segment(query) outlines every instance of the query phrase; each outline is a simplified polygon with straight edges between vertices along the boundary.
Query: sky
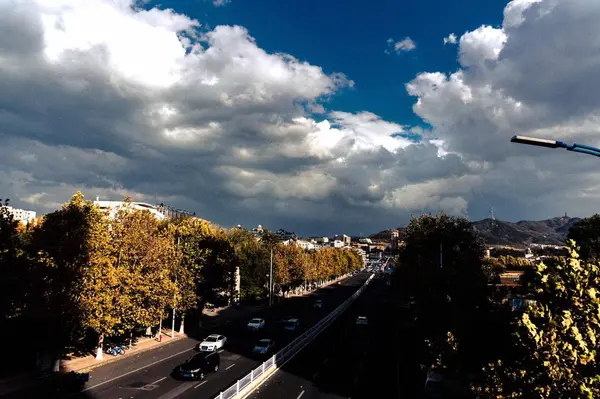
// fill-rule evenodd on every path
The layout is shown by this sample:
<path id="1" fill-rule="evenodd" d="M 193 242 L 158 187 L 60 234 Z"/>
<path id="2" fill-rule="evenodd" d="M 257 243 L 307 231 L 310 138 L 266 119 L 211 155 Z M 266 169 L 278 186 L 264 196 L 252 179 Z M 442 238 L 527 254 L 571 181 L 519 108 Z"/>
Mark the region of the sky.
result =
<path id="1" fill-rule="evenodd" d="M 90 199 L 119 200 L 125 198 L 183 208 L 223 226 L 285 228 L 305 235 L 368 234 L 405 224 L 413 214 L 443 212 L 476 220 L 487 217 L 491 206 L 501 220 L 542 219 L 564 215 L 587 216 L 597 212 L 600 195 L 600 165 L 595 157 L 510 143 L 510 137 L 517 134 L 600 146 L 600 2 L 588 0 L 441 1 L 235 0 L 0 0 L 0 198 L 11 198 L 11 205 L 44 213 L 57 209 L 79 189 Z"/>

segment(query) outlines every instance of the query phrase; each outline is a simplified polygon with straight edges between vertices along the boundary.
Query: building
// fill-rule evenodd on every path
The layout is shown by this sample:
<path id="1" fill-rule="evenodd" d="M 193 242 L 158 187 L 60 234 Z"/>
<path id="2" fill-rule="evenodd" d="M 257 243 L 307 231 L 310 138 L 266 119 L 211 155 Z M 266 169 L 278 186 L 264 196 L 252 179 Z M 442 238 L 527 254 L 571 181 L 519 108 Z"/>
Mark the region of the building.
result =
<path id="1" fill-rule="evenodd" d="M 11 207 L 13 206 L 4 206 L 5 209 L 12 215 L 14 219 L 19 221 L 24 224 L 28 224 L 33 222 L 36 218 L 36 212 L 34 211 L 27 210 L 16 208 Z"/>
<path id="2" fill-rule="evenodd" d="M 156 206 L 147 203 L 139 202 L 133 202 L 127 203 L 123 201 L 101 201 L 98 196 L 93 203 L 102 211 L 110 217 L 114 218 L 120 210 L 125 210 L 127 205 L 134 210 L 146 210 L 153 214 L 157 219 L 162 220 L 167 217 L 159 211 Z"/>
<path id="3" fill-rule="evenodd" d="M 372 240 L 369 238 L 360 238 L 359 241 L 360 243 L 365 244 L 372 244 Z"/>
<path id="4" fill-rule="evenodd" d="M 399 246 L 399 230 L 395 229 L 391 231 L 391 238 L 390 245 L 392 253 L 393 253 L 398 250 Z"/>

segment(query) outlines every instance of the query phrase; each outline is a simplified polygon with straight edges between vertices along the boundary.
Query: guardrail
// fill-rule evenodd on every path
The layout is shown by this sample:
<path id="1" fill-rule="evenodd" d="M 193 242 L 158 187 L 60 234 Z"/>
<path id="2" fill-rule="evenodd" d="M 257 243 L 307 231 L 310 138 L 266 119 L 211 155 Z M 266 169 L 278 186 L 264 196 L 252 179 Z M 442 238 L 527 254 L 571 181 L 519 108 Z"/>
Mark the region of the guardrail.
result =
<path id="1" fill-rule="evenodd" d="M 266 378 L 276 369 L 278 364 L 283 364 L 307 345 L 323 330 L 331 324 L 342 312 L 348 308 L 365 289 L 372 279 L 374 275 L 372 274 L 358 290 L 350 297 L 329 314 L 286 346 L 249 373 L 225 390 L 220 392 L 214 399 L 239 399 L 239 393 L 248 393 L 243 391 L 253 383 L 259 382 Z"/>

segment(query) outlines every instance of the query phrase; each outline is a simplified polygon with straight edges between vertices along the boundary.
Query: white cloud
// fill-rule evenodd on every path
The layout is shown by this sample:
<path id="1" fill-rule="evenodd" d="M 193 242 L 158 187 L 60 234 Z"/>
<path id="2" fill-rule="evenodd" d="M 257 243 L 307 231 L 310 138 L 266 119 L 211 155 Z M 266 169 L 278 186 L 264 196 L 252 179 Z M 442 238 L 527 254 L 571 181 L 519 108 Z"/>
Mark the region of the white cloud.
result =
<path id="1" fill-rule="evenodd" d="M 213 0 L 212 2 L 215 7 L 220 7 L 225 6 L 225 5 L 230 3 L 232 1 L 230 0 Z"/>
<path id="2" fill-rule="evenodd" d="M 388 48 L 385 52 L 389 54 L 393 51 L 397 53 L 406 52 L 412 51 L 412 50 L 416 49 L 416 45 L 414 41 L 409 37 L 405 37 L 405 38 L 401 40 L 396 42 L 391 38 L 387 39 L 386 43 L 388 44 Z"/>
<path id="3" fill-rule="evenodd" d="M 119 198 L 127 195 L 147 202 L 165 202 L 184 207 L 224 225 L 261 223 L 315 233 L 328 228 L 373 230 L 403 222 L 409 212 L 442 211 L 484 217 L 490 203 L 494 203 L 499 217 L 544 217 L 565 213 L 592 213 L 599 199 L 600 177 L 596 160 L 557 151 L 519 147 L 507 141 L 515 132 L 597 144 L 600 115 L 600 61 L 595 50 L 600 44 L 600 5 L 582 0 L 513 1 L 506 6 L 502 27 L 482 26 L 457 38 L 460 67 L 455 73 L 421 72 L 405 86 L 416 99 L 413 111 L 431 126 L 423 129 L 385 120 L 370 111 L 350 112 L 328 109 L 327 98 L 354 83 L 342 73 L 325 73 L 321 67 L 285 54 L 267 53 L 243 26 L 220 26 L 202 30 L 201 23 L 172 10 L 135 8 L 133 1 L 91 0 L 0 1 L 0 136 L 0 191 L 16 205 L 34 206 L 40 211 L 50 210 L 80 188 L 90 197 Z M 416 45 L 408 38 L 400 41 L 388 40 L 389 51 L 410 51 Z M 417 145 L 408 138 L 412 133 L 423 136 Z"/>
<path id="4" fill-rule="evenodd" d="M 450 33 L 448 36 L 443 38 L 443 43 L 446 44 L 456 44 L 457 42 L 457 37 L 454 33 Z"/>

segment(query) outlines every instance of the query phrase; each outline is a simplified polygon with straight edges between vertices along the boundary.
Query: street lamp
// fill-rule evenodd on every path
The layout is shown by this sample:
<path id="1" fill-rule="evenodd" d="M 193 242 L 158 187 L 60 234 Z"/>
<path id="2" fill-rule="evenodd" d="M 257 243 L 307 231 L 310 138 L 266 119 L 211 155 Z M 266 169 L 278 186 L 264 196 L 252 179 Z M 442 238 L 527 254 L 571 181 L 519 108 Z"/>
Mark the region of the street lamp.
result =
<path id="1" fill-rule="evenodd" d="M 531 145 L 549 148 L 565 148 L 566 150 L 600 157 L 600 148 L 575 143 L 571 145 L 561 141 L 551 140 L 531 137 L 523 136 L 513 136 L 510 141 L 514 143 Z"/>

